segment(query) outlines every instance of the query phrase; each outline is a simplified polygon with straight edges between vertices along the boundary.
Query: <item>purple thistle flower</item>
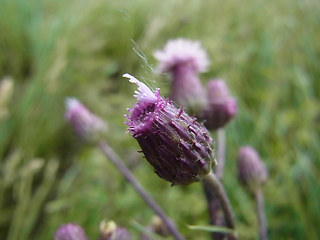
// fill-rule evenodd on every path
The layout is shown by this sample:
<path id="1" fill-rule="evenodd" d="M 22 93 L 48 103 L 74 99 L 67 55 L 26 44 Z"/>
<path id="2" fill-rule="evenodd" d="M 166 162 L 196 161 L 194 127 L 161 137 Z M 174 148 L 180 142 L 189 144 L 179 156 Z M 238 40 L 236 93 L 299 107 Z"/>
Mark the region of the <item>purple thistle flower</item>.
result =
<path id="1" fill-rule="evenodd" d="M 188 184 L 198 181 L 210 172 L 213 158 L 212 140 L 206 128 L 197 122 L 195 118 L 190 116 L 183 111 L 182 107 L 178 110 L 169 99 L 165 100 L 160 96 L 160 89 L 156 89 L 154 93 L 144 84 L 128 74 L 124 74 L 123 76 L 130 79 L 129 81 L 138 85 L 138 91 L 135 91 L 135 96 L 138 101 L 132 109 L 127 109 L 130 113 L 127 117 L 128 130 L 138 142 L 147 160 L 154 168 L 157 175 L 173 184 Z"/>
<path id="2" fill-rule="evenodd" d="M 54 240 L 88 240 L 88 238 L 85 232 L 81 227 L 77 225 L 72 223 L 67 223 L 69 224 L 62 225 L 56 232 L 54 236 Z"/>
<path id="3" fill-rule="evenodd" d="M 87 140 L 93 140 L 102 132 L 106 130 L 106 126 L 104 122 L 102 120 L 92 113 L 83 105 L 75 98 L 67 98 L 66 101 L 66 114 L 65 116 L 72 126 L 76 134 L 81 138 Z"/>
<path id="4" fill-rule="evenodd" d="M 242 184 L 249 188 L 250 191 L 254 191 L 259 187 L 263 185 L 267 180 L 268 176 L 267 170 L 259 155 L 256 150 L 249 146 L 245 146 L 240 149 L 237 159 L 238 175 L 238 177 Z"/>
<path id="5" fill-rule="evenodd" d="M 175 40 L 169 40 L 163 50 L 159 50 L 154 53 L 155 58 L 159 61 L 158 71 L 162 73 L 168 72 L 171 73 L 173 81 L 172 82 L 171 93 L 170 98 L 176 102 L 176 103 L 188 108 L 193 112 L 196 112 L 205 105 L 206 101 L 205 92 L 197 73 L 206 72 L 209 62 L 206 51 L 201 46 L 200 42 L 183 39 L 177 39 Z"/>
<path id="6" fill-rule="evenodd" d="M 100 235 L 99 240 L 131 240 L 132 238 L 129 232 L 124 228 L 117 226 L 115 222 L 111 221 L 110 220 L 107 224 L 104 220 L 100 225 Z"/>
<path id="7" fill-rule="evenodd" d="M 195 73 L 204 72 L 206 71 L 209 64 L 208 57 L 206 51 L 202 47 L 199 41 L 193 41 L 185 39 L 179 38 L 180 39 L 171 40 L 166 44 L 163 50 L 159 50 L 154 53 L 155 58 L 160 62 L 158 68 L 159 71 L 164 73 L 169 72 L 174 68 L 181 64 L 185 65 L 189 65 L 190 67 Z"/>
<path id="8" fill-rule="evenodd" d="M 228 88 L 226 84 L 223 80 L 211 80 L 208 84 L 208 102 L 207 106 L 201 114 L 201 118 L 206 120 L 204 124 L 208 129 L 213 130 L 223 127 L 237 114 L 237 103 L 235 99 L 229 95 Z"/>

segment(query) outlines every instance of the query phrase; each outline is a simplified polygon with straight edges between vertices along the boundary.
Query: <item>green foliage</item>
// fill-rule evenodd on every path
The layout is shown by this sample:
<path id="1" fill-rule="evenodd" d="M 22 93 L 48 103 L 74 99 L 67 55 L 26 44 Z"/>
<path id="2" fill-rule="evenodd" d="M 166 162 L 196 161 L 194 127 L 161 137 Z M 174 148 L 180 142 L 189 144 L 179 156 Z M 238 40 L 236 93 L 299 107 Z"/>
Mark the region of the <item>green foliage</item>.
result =
<path id="1" fill-rule="evenodd" d="M 175 220 L 187 239 L 209 239 L 209 233 L 189 230 L 185 224 L 206 225 L 208 217 L 200 183 L 184 187 L 171 187 L 155 175 L 150 167 L 136 152 L 139 148 L 134 140 L 127 134 L 123 115 L 133 102 L 133 87 L 121 75 L 127 71 L 149 84 L 153 88 L 161 86 L 163 95 L 168 91 L 169 81 L 154 74 L 151 70 L 156 63 L 152 56 L 154 50 L 163 46 L 168 39 L 180 37 L 200 40 L 208 51 L 212 61 L 210 71 L 202 76 L 204 84 L 211 78 L 220 77 L 226 79 L 239 104 L 239 115 L 227 128 L 227 162 L 224 179 L 225 186 L 235 210 L 240 239 L 257 239 L 257 226 L 252 199 L 240 186 L 236 178 L 235 159 L 239 147 L 248 144 L 254 146 L 260 153 L 269 169 L 269 180 L 265 188 L 266 211 L 268 219 L 270 239 L 317 239 L 320 230 L 316 225 L 320 215 L 320 186 L 317 179 L 320 174 L 319 122 L 320 72 L 320 4 L 318 0 L 303 1 L 291 0 L 206 1 L 202 0 L 188 1 L 177 0 L 151 1 L 144 0 L 132 1 L 73 0 L 69 1 L 54 0 L 0 0 L 0 79 L 10 75 L 14 80 L 13 96 L 0 108 L 6 108 L 6 115 L 0 119 L 0 239 L 16 240 L 25 239 L 50 239 L 59 225 L 68 222 L 76 222 L 84 227 L 91 239 L 97 239 L 99 222 L 104 219 L 113 220 L 131 230 L 136 237 L 139 233 L 131 222 L 146 226 L 153 214 L 109 162 L 93 147 L 84 147 L 73 135 L 64 119 L 64 99 L 68 96 L 76 96 L 93 111 L 105 119 L 110 128 L 106 139 L 131 168 L 136 176 L 170 216 Z"/>

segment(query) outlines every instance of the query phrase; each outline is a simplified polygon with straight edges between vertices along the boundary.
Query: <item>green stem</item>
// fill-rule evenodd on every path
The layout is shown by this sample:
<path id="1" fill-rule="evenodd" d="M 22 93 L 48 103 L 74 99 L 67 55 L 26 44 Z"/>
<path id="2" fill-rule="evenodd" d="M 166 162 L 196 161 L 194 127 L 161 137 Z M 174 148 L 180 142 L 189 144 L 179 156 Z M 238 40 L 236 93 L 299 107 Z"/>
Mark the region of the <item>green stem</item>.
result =
<path id="1" fill-rule="evenodd" d="M 266 240 L 268 239 L 267 234 L 267 222 L 265 214 L 264 205 L 264 198 L 263 193 L 261 188 L 258 188 L 255 192 L 256 211 L 259 225 L 259 239 L 262 240 Z"/>

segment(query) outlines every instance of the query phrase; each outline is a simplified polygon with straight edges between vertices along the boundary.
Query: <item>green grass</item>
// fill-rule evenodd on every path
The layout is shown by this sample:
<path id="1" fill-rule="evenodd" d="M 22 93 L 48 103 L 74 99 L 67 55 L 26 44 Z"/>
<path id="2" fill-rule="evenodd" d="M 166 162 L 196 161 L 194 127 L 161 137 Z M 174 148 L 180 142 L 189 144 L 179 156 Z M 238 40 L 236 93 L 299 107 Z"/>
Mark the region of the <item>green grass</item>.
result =
<path id="1" fill-rule="evenodd" d="M 209 239 L 209 233 L 189 230 L 186 225 L 206 225 L 208 217 L 200 183 L 184 187 L 172 187 L 154 174 L 151 167 L 135 152 L 140 149 L 135 141 L 126 131 L 123 115 L 132 104 L 134 87 L 120 76 L 128 71 L 154 88 L 161 86 L 165 95 L 170 85 L 168 78 L 156 76 L 151 69 L 157 64 L 152 55 L 153 51 L 163 46 L 168 39 L 183 37 L 201 41 L 212 61 L 209 71 L 202 76 L 203 84 L 213 77 L 225 78 L 238 101 L 239 115 L 227 128 L 227 161 L 224 183 L 235 210 L 240 239 L 257 239 L 257 225 L 254 212 L 254 203 L 239 184 L 236 178 L 235 160 L 239 146 L 251 144 L 260 152 L 269 170 L 269 180 L 265 188 L 266 208 L 268 220 L 270 239 L 317 239 L 320 232 L 317 225 L 320 217 L 320 187 L 318 179 L 320 172 L 319 123 L 320 73 L 320 4 L 318 0 L 300 1 L 296 0 L 200 1 L 165 0 L 161 1 L 122 1 L 0 0 L 0 78 L 11 76 L 14 80 L 14 92 L 8 104 L 1 108 L 7 108 L 9 114 L 0 119 L 0 239 L 16 240 L 25 239 L 50 239 L 60 224 L 72 221 L 83 226 L 92 240 L 97 238 L 99 221 L 111 219 L 128 228 L 135 236 L 139 234 L 134 224 L 147 225 L 153 214 L 109 162 L 93 147 L 83 147 L 72 133 L 64 119 L 64 99 L 68 96 L 75 96 L 108 123 L 109 129 L 106 139 L 131 167 L 136 176 L 165 210 L 177 223 L 187 239 Z"/>

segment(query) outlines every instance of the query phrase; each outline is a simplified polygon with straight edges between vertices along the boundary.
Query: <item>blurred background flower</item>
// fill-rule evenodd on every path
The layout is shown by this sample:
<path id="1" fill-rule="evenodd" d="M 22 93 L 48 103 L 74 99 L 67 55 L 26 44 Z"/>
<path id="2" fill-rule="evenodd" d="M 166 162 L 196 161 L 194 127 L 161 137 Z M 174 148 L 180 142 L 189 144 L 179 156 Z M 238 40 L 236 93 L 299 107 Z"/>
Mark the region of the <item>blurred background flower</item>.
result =
<path id="1" fill-rule="evenodd" d="M 71 223 L 67 223 L 69 224 L 62 225 L 56 232 L 53 238 L 55 240 L 88 240 L 88 237 L 87 237 L 85 232 L 83 228 L 78 225 Z"/>

